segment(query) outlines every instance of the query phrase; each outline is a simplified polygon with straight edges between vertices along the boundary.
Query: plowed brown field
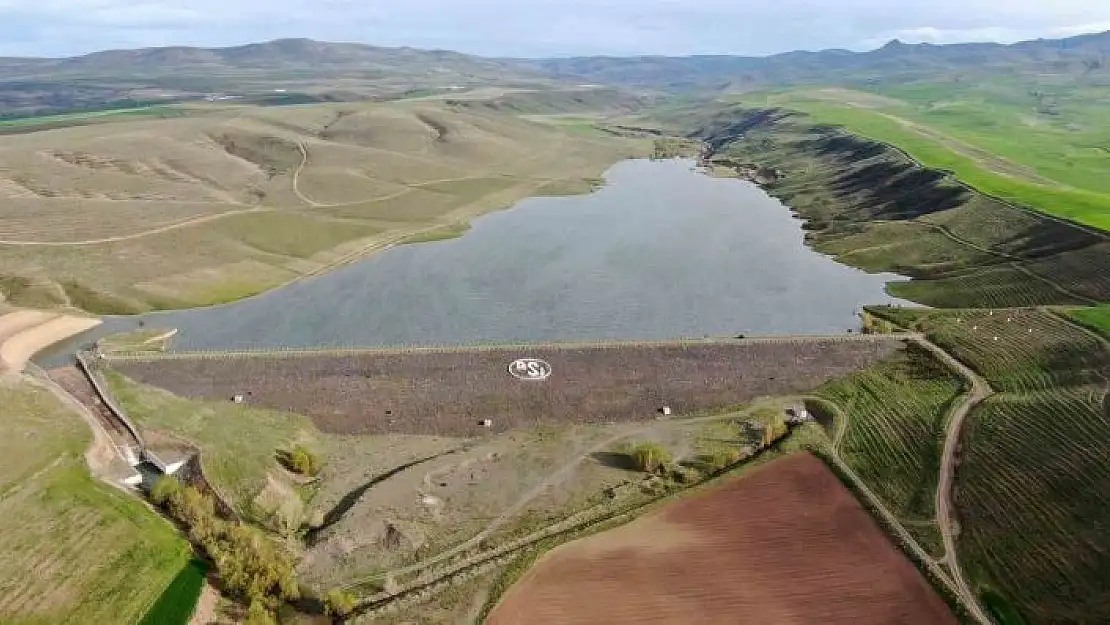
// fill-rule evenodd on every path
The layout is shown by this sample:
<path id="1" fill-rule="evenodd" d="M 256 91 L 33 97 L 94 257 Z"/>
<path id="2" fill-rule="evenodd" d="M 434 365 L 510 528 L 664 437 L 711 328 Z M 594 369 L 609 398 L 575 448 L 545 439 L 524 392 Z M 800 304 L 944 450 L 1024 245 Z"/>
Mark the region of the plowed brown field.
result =
<path id="1" fill-rule="evenodd" d="M 711 624 L 806 625 L 814 623 L 864 625 L 940 625 L 957 623 L 945 603 L 820 460 L 808 454 L 798 454 L 771 463 L 722 487 L 678 501 L 629 525 L 569 544 L 548 554 L 509 591 L 487 621 L 487 625 L 621 624 Z"/>

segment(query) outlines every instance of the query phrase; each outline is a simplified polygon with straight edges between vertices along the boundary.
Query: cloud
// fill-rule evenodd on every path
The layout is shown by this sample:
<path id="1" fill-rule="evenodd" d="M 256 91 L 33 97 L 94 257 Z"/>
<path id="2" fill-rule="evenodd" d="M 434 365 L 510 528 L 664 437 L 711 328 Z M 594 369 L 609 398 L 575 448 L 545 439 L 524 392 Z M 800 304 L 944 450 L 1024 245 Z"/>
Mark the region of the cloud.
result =
<path id="1" fill-rule="evenodd" d="M 707 53 L 762 54 L 791 50 L 835 47 L 868 48 L 893 38 L 940 43 L 977 40 L 1010 41 L 1043 36 L 1054 37 L 1110 29 L 1110 3 L 1081 0 L 842 0 L 834 3 L 820 0 L 455 0 L 407 0 L 391 3 L 357 0 L 0 0 L 0 54 L 67 55 L 109 48 L 172 44 L 216 46 L 291 37 L 444 48 L 490 55 L 535 56 L 576 54 Z"/>

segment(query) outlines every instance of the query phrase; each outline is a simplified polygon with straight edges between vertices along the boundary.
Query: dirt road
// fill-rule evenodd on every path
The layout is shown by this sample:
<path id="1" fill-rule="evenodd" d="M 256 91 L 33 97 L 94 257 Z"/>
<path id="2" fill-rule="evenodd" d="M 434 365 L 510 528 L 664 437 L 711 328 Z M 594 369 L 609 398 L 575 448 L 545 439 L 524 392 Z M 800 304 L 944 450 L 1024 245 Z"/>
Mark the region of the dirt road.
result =
<path id="1" fill-rule="evenodd" d="M 951 508 L 954 473 L 957 462 L 956 456 L 965 419 L 971 410 L 994 392 L 985 380 L 964 364 L 934 344 L 924 339 L 918 339 L 917 343 L 931 352 L 950 367 L 956 370 L 972 385 L 964 400 L 953 408 L 948 420 L 935 504 L 938 526 L 942 535 L 945 551 L 943 558 L 951 573 L 952 579 L 972 616 L 979 622 L 988 625 L 992 622 L 980 605 L 976 593 L 971 590 L 963 573 L 956 550 L 955 539 L 959 529 L 953 527 Z"/>

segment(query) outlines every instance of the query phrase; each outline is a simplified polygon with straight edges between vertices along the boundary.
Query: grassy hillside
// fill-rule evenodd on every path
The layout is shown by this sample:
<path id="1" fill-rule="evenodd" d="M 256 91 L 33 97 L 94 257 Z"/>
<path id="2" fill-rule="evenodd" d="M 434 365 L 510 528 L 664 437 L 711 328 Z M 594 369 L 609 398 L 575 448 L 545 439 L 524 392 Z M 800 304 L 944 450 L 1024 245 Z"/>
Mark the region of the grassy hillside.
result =
<path id="1" fill-rule="evenodd" d="M 523 119 L 516 111 L 594 110 L 621 113 L 639 105 L 637 100 L 611 90 L 580 98 L 572 93 L 503 94 L 492 101 L 411 100 L 406 102 L 317 105 L 278 108 L 213 106 L 190 108 L 186 117 L 167 119 L 136 117 L 100 124 L 8 136 L 0 150 L 0 288 L 16 305 L 74 305 L 99 314 L 194 306 L 232 301 L 344 263 L 394 242 L 433 232 L 457 231 L 470 217 L 555 188 L 584 189 L 614 162 L 629 155 L 650 153 L 650 141 L 613 136 L 592 128 L 573 128 Z M 530 106 L 504 106 L 518 100 Z"/>
<path id="2" fill-rule="evenodd" d="M 1110 415 L 1107 411 L 1106 380 L 1110 372 L 1110 348 L 1105 341 L 1049 312 L 1037 310 L 912 311 L 879 309 L 879 314 L 927 333 L 930 338 L 978 371 L 998 391 L 968 417 L 954 498 L 961 530 L 958 541 L 960 560 L 988 604 L 998 613 L 1016 611 L 1028 623 L 1063 622 L 1106 622 L 1110 617 L 1110 595 L 1103 581 L 1110 575 L 1110 557 L 1103 548 L 1105 528 L 1110 521 L 1106 502 L 1110 497 Z"/>
<path id="3" fill-rule="evenodd" d="M 843 126 L 853 133 L 897 146 L 927 166 L 953 172 L 960 180 L 985 193 L 1089 225 L 1110 230 L 1110 182 L 1104 174 L 1110 164 L 1110 133 L 1106 132 L 1110 118 L 1104 106 L 1110 87 L 1073 88 L 1068 95 L 1040 91 L 1027 85 L 1013 85 L 1004 90 L 991 84 L 925 83 L 874 86 L 873 93 L 844 89 L 821 89 L 760 96 L 745 96 L 744 100 L 805 111 L 818 122 Z M 1033 91 L 1016 94 L 1024 86 Z"/>
<path id="4" fill-rule="evenodd" d="M 46 392 L 17 382 L 0 381 L 0 403 L 3 407 L 5 436 L 0 448 L 0 548 L 5 564 L 0 574 L 0 622 L 15 624 L 68 623 L 136 623 L 190 559 L 191 549 L 171 526 L 130 496 L 92 479 L 82 456 L 91 438 L 86 424 Z"/>
<path id="5" fill-rule="evenodd" d="M 807 240 L 820 250 L 837 256 L 840 261 L 871 271 L 893 271 L 915 279 L 910 282 L 892 283 L 890 293 L 936 307 L 1021 306 L 1045 304 L 1090 304 L 1110 299 L 1110 236 L 1056 220 L 994 200 L 951 181 L 943 172 L 919 167 L 897 150 L 784 109 L 743 109 L 734 106 L 696 120 L 682 119 L 681 123 L 712 145 L 716 165 L 739 167 L 753 163 L 780 170 L 782 178 L 768 190 L 785 201 L 806 220 Z"/>

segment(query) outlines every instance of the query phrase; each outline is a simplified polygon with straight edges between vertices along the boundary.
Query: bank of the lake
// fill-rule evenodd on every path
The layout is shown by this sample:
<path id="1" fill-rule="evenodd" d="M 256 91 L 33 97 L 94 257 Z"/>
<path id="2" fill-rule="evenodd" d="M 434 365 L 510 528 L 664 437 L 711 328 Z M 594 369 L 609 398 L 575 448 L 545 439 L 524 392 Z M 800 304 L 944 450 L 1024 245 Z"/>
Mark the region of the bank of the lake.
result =
<path id="1" fill-rule="evenodd" d="M 83 341 L 139 326 L 178 328 L 175 349 L 260 349 L 280 347 L 415 345 L 523 341 L 641 339 L 739 335 L 841 333 L 858 326 L 857 312 L 862 305 L 897 302 L 883 291 L 894 274 L 870 274 L 837 262 L 805 245 L 801 222 L 782 204 L 748 181 L 709 177 L 689 160 L 629 160 L 610 168 L 603 187 L 589 196 L 530 198 L 505 211 L 479 217 L 461 238 L 395 247 L 338 269 L 240 302 L 209 308 L 106 318 L 103 326 Z"/>

